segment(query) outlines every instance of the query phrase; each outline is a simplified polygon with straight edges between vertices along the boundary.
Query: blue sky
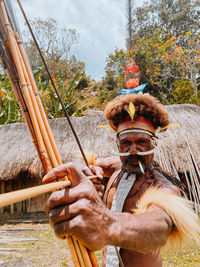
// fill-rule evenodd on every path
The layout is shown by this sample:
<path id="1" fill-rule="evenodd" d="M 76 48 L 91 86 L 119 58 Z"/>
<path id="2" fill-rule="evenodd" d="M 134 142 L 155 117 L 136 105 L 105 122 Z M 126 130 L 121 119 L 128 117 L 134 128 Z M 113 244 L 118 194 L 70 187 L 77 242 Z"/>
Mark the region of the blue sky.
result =
<path id="1" fill-rule="evenodd" d="M 113 52 L 115 48 L 125 48 L 126 28 L 126 0 L 48 0 L 20 0 L 28 17 L 32 19 L 36 17 L 47 18 L 53 18 L 58 22 L 61 27 L 71 28 L 75 28 L 79 35 L 79 39 L 78 44 L 73 47 L 72 53 L 76 55 L 77 59 L 85 62 L 86 66 L 86 73 L 96 80 L 100 80 L 103 75 L 104 77 L 104 68 L 106 64 L 106 59 L 109 54 Z M 17 16 L 19 21 L 20 27 L 23 27 L 23 20 L 16 4 Z M 134 2 L 139 2 L 138 0 Z"/>

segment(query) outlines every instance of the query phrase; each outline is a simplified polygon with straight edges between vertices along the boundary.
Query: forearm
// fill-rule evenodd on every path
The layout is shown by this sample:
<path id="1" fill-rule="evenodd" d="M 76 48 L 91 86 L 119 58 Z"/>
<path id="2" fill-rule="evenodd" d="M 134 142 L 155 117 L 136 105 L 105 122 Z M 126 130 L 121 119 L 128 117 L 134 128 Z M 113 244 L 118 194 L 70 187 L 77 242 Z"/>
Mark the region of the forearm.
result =
<path id="1" fill-rule="evenodd" d="M 140 215 L 132 215 L 128 213 L 112 213 L 112 222 L 108 229 L 108 244 L 126 249 L 127 249 L 144 253 L 153 252 L 162 247 L 165 243 L 170 232 L 171 232 L 172 224 L 171 220 L 167 214 L 159 209 L 154 211 L 145 213 Z"/>

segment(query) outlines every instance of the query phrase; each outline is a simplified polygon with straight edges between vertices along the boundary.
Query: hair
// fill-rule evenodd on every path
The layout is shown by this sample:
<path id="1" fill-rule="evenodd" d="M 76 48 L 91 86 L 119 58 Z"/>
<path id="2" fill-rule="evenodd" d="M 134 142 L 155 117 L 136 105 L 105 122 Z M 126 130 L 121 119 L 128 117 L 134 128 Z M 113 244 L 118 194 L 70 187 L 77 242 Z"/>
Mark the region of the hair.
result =
<path id="1" fill-rule="evenodd" d="M 113 130 L 117 132 L 118 124 L 121 122 L 125 120 L 125 119 L 128 115 L 129 103 L 133 103 L 135 107 L 135 117 L 143 117 L 151 122 L 155 128 L 156 129 L 159 127 L 164 127 L 168 125 L 169 123 L 169 116 L 168 112 L 164 107 L 159 101 L 158 99 L 148 94 L 131 94 L 123 96 L 118 96 L 107 104 L 107 105 L 104 112 L 105 116 Z"/>

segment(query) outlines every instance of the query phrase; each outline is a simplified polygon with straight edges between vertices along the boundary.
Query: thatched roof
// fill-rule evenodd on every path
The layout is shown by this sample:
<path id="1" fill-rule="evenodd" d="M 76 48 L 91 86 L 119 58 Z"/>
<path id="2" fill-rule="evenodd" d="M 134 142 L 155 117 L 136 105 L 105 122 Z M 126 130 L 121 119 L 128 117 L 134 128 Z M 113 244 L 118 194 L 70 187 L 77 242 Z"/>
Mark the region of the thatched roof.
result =
<path id="1" fill-rule="evenodd" d="M 177 128 L 170 128 L 160 136 L 163 142 L 155 156 L 155 157 L 164 168 L 170 172 L 176 174 L 176 172 L 190 172 L 191 158 L 186 141 L 187 140 L 190 146 L 192 152 L 199 169 L 200 167 L 200 160 L 198 154 L 200 150 L 200 125 L 199 121 L 200 111 L 200 107 L 193 105 L 184 104 L 182 105 L 173 105 L 166 107 L 169 111 L 172 123 L 177 123 L 181 125 L 181 129 Z M 33 145 L 29 132 L 25 123 L 12 124 L 0 126 L 0 178 L 4 180 L 13 179 L 22 171 L 27 171 L 33 175 L 41 177 L 43 174 L 41 165 L 38 158 L 37 153 Z M 104 129 L 95 128 L 98 125 L 107 124 L 104 118 L 103 112 L 91 113 L 92 114 L 82 117 L 76 117 L 71 119 L 83 147 L 87 151 L 92 151 L 103 157 L 112 155 L 112 149 L 116 150 L 115 141 L 115 134 Z M 65 118 L 56 119 L 50 120 L 50 125 L 63 161 L 64 162 L 70 161 L 78 154 L 78 148 L 67 122 Z"/>

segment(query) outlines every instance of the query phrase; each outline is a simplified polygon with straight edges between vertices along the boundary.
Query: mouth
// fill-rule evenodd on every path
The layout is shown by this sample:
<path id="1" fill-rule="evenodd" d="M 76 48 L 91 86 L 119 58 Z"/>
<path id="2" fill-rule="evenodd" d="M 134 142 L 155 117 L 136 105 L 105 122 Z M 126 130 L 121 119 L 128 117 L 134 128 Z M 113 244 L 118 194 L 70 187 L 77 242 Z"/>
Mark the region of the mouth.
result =
<path id="1" fill-rule="evenodd" d="M 143 163 L 141 164 L 143 165 L 147 164 L 146 163 L 145 159 L 143 157 L 135 155 L 134 156 L 130 155 L 132 156 L 125 157 L 124 164 L 132 165 L 133 166 L 137 166 L 137 167 L 139 166 L 139 162 Z"/>

